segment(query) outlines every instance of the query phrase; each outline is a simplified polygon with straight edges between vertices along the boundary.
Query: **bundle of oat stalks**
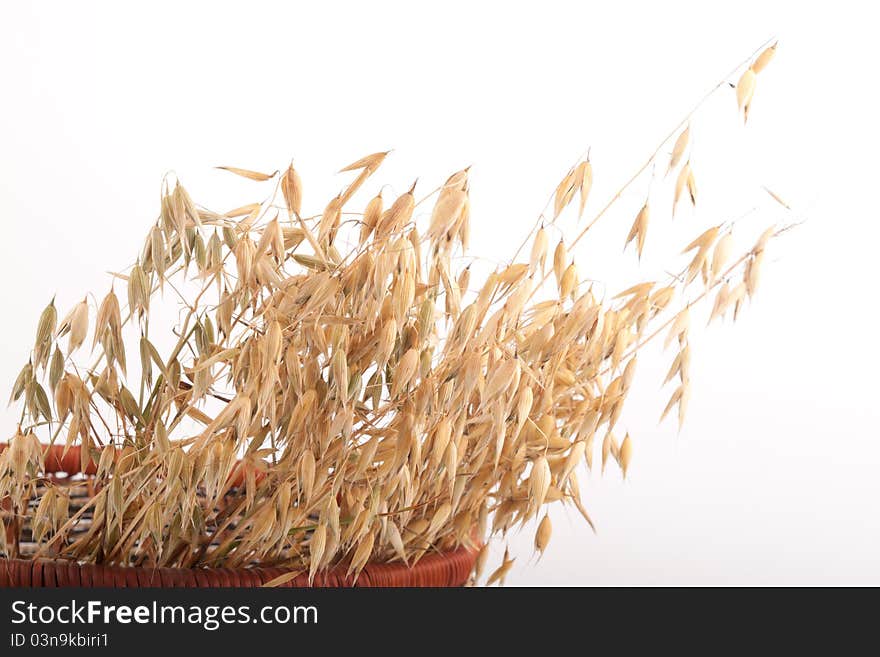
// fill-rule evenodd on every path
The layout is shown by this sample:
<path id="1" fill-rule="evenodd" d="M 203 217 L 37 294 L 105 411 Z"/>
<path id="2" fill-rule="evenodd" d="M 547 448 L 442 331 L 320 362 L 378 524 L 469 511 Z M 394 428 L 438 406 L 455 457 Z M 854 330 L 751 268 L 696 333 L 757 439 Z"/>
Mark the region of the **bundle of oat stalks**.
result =
<path id="1" fill-rule="evenodd" d="M 667 378 L 679 381 L 666 409 L 683 418 L 689 394 L 688 309 L 706 295 L 715 295 L 713 316 L 736 311 L 754 291 L 771 227 L 746 254 L 732 255 L 729 229 L 710 226 L 683 249 L 690 262 L 666 282 L 644 282 L 602 302 L 583 284 L 569 250 L 620 196 L 620 191 L 570 243 L 549 244 L 546 224 L 532 230 L 530 255 L 475 283 L 455 255 L 467 248 L 469 225 L 468 170 L 458 171 L 428 198 L 434 203 L 427 226 L 414 225 L 415 189 L 389 200 L 378 194 L 355 216 L 349 200 L 377 171 L 387 154 L 378 152 L 343 168 L 355 179 L 315 217 L 302 216 L 303 183 L 294 167 L 270 175 L 228 167 L 229 171 L 275 187 L 271 199 L 219 215 L 197 206 L 180 184 L 166 187 L 159 216 L 136 263 L 93 309 L 85 298 L 59 320 L 53 300 L 40 317 L 32 357 L 16 380 L 12 397 L 22 403 L 22 423 L 0 458 L 0 498 L 8 500 L 0 551 L 10 556 L 22 555 L 18 533 L 28 526 L 31 555 L 113 564 L 238 567 L 256 563 L 296 565 L 311 572 L 342 563 L 355 575 L 369 560 L 415 562 L 427 551 L 478 542 L 535 519 L 537 550 L 546 548 L 551 531 L 546 504 L 572 504 L 591 522 L 579 499 L 578 465 L 614 460 L 625 474 L 633 447 L 628 435 L 619 443 L 614 431 L 635 374 L 637 352 L 658 335 L 679 346 Z M 44 477 L 39 433 L 53 443 L 82 446 L 82 461 L 98 463 L 91 499 L 74 509 L 68 500 L 81 481 L 58 482 Z M 697 202 L 687 118 L 645 164 L 667 169 L 677 205 Z M 546 223 L 584 213 L 592 183 L 592 164 L 583 160 L 558 185 Z M 164 354 L 150 341 L 149 313 L 159 294 L 180 297 L 184 305 L 173 348 Z M 746 116 L 757 76 L 775 52 L 772 45 L 734 72 L 740 113 Z M 646 201 L 625 240 L 642 253 L 652 208 Z M 501 580 L 513 561 L 507 557 L 489 581 Z M 90 348 L 91 360 L 78 363 L 71 357 Z"/>

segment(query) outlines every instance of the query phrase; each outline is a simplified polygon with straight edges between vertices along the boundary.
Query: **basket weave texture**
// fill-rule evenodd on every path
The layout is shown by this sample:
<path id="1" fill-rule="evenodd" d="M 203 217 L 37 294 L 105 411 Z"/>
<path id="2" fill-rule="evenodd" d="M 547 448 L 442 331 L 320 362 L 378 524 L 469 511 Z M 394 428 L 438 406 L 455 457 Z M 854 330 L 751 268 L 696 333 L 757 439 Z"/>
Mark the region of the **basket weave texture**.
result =
<path id="1" fill-rule="evenodd" d="M 186 587 L 258 587 L 295 571 L 291 568 L 254 566 L 243 568 L 164 568 L 83 564 L 68 560 L 52 559 L 0 558 L 0 588 L 15 587 L 156 587 L 163 588 Z M 463 546 L 450 551 L 427 554 L 411 567 L 401 563 L 368 563 L 356 579 L 348 574 L 344 564 L 316 574 L 312 587 L 459 587 L 467 583 L 474 566 L 477 550 L 473 547 Z M 47 446 L 44 458 L 45 476 L 52 478 L 62 475 L 63 479 L 89 477 L 95 474 L 95 464 L 91 463 L 81 472 L 79 447 L 72 447 L 66 451 L 60 446 Z M 284 581 L 277 586 L 300 588 L 309 586 L 308 574 L 302 571 Z M 0 452 L 7 446 L 0 443 Z"/>

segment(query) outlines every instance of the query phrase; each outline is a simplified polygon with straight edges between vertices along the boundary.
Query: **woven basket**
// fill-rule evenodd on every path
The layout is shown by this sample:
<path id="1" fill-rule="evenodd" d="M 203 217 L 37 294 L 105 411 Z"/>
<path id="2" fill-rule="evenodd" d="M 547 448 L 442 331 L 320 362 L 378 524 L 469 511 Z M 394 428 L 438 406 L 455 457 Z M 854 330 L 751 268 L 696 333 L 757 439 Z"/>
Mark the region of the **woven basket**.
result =
<path id="1" fill-rule="evenodd" d="M 0 558 L 0 587 L 257 587 L 294 571 L 285 567 L 207 568 L 163 568 L 85 564 L 59 559 Z M 346 574 L 347 569 L 344 565 L 316 574 L 312 587 L 458 587 L 467 583 L 475 563 L 477 551 L 472 547 L 460 547 L 451 551 L 427 554 L 412 567 L 399 563 L 371 563 L 366 565 L 356 580 Z M 95 464 L 91 463 L 81 472 L 79 447 L 71 447 L 65 454 L 63 446 L 47 446 L 44 456 L 45 476 L 59 483 L 89 481 L 95 473 Z M 278 586 L 287 587 L 309 587 L 307 573 L 301 572 Z M 84 492 L 79 498 L 71 498 L 72 509 L 86 500 L 95 489 L 88 485 L 77 487 Z M 19 535 L 24 557 L 29 547 L 29 527 L 24 526 Z M 8 514 L 8 500 L 0 500 L 3 509 L 0 513 Z M 11 542 L 14 538 L 10 532 L 6 539 Z M 0 452 L 7 446 L 0 443 Z"/>

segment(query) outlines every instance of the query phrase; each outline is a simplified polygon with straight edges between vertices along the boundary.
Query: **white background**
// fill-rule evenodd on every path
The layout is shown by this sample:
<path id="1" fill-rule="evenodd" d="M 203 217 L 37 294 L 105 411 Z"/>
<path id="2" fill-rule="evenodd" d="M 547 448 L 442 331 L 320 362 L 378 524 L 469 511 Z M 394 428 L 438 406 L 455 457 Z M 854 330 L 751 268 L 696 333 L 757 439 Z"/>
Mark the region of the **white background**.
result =
<path id="1" fill-rule="evenodd" d="M 224 164 L 271 171 L 293 160 L 305 179 L 307 208 L 319 212 L 344 181 L 333 172 L 366 153 L 395 148 L 377 179 L 399 194 L 419 175 L 426 193 L 457 169 L 472 164 L 473 252 L 500 262 L 516 248 L 566 168 L 591 146 L 596 182 L 588 209 L 595 212 L 709 88 L 767 38 L 780 37 L 779 55 L 760 77 L 748 127 L 737 120 L 732 89 L 724 88 L 694 119 L 694 164 L 701 196 L 696 213 L 685 212 L 670 225 L 667 208 L 658 207 L 651 231 L 661 252 L 667 230 L 695 234 L 701 227 L 747 213 L 756 231 L 774 221 L 807 220 L 773 248 L 758 297 L 738 323 L 695 332 L 690 415 L 683 430 L 656 421 L 670 391 L 657 389 L 671 354 L 647 357 L 624 422 L 637 446 L 627 481 L 612 467 L 604 476 L 581 474 L 585 501 L 599 527 L 595 536 L 572 511 L 554 512 L 554 539 L 540 563 L 531 562 L 531 529 L 509 539 L 518 559 L 508 584 L 880 584 L 880 454 L 876 272 L 878 144 L 875 21 L 859 3 L 678 2 L 388 3 L 153 3 L 5 3 L 0 20 L 0 188 L 3 339 L 0 348 L 0 379 L 7 390 L 27 356 L 39 312 L 55 293 L 63 313 L 87 291 L 103 295 L 110 282 L 105 272 L 130 265 L 157 210 L 161 177 L 174 172 L 198 203 L 219 211 L 265 197 L 261 188 L 211 168 Z M 633 254 L 620 255 L 624 235 L 648 188 L 640 182 L 579 253 L 582 274 L 619 286 L 632 279 Z M 758 186 L 767 185 L 792 205 L 789 217 Z M 11 435 L 17 416 L 11 409 L 3 414 L 3 431 Z M 570 234 L 577 222 L 571 215 L 559 222 Z"/>

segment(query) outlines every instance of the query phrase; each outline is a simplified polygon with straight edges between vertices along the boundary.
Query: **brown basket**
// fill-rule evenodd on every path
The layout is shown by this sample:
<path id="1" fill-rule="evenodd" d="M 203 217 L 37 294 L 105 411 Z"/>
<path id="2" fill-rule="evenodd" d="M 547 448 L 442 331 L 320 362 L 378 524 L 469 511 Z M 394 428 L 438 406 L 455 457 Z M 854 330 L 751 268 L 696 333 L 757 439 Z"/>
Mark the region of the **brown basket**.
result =
<path id="1" fill-rule="evenodd" d="M 283 567 L 211 568 L 149 568 L 134 566 L 110 566 L 78 563 L 70 560 L 36 559 L 0 559 L 0 588 L 13 587 L 257 587 L 298 570 Z M 475 548 L 463 546 L 453 550 L 425 555 L 412 567 L 399 563 L 371 563 L 366 565 L 356 580 L 346 574 L 347 568 L 343 565 L 316 574 L 312 586 L 320 587 L 458 587 L 467 583 L 474 566 L 477 552 Z M 79 447 L 72 447 L 65 452 L 64 446 L 47 446 L 44 456 L 45 474 L 49 476 L 63 474 L 70 478 L 82 475 L 88 477 L 95 474 L 95 463 L 90 463 L 82 474 Z M 309 586 L 307 573 L 300 572 L 278 586 L 299 588 Z M 0 443 L 0 452 L 7 446 Z"/>

